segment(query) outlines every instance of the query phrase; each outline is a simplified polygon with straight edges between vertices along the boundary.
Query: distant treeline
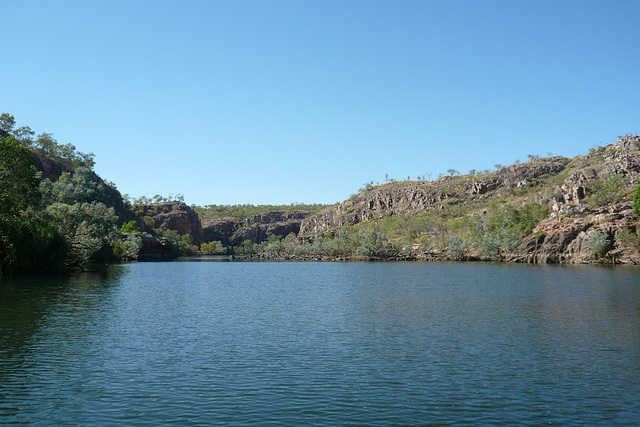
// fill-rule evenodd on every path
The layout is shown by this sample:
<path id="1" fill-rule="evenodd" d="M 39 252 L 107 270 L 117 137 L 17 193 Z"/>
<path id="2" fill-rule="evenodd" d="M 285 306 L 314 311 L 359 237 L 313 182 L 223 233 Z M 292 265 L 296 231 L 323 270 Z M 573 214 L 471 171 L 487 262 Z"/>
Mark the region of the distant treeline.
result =
<path id="1" fill-rule="evenodd" d="M 220 205 L 210 204 L 203 207 L 197 206 L 192 207 L 198 214 L 202 220 L 211 220 L 227 218 L 244 219 L 254 215 L 262 214 L 272 212 L 288 212 L 305 211 L 314 213 L 332 205 L 322 204 L 314 204 L 292 203 L 288 205 L 256 205 L 250 204 Z"/>

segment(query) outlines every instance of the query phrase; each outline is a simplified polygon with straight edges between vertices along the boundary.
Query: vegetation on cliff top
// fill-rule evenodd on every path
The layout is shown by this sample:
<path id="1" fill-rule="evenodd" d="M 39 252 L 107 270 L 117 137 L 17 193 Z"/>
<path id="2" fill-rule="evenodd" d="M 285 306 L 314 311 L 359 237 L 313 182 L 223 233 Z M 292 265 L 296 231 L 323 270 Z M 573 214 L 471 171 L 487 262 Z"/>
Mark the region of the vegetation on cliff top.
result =
<path id="1" fill-rule="evenodd" d="M 302 211 L 313 213 L 320 211 L 332 205 L 320 204 L 314 204 L 292 203 L 288 205 L 255 205 L 251 204 L 231 205 L 222 205 L 210 204 L 203 207 L 197 206 L 191 206 L 203 221 L 207 220 L 210 221 L 231 218 L 239 220 L 245 220 L 252 216 L 274 212 L 281 212 L 290 213 Z"/>

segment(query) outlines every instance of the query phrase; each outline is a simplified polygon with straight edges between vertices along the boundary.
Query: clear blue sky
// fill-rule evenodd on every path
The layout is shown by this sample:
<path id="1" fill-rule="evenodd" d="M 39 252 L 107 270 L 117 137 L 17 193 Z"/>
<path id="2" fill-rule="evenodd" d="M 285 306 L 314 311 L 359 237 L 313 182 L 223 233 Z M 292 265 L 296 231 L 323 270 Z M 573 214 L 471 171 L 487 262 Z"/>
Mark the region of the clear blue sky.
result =
<path id="1" fill-rule="evenodd" d="M 80 151 L 96 153 L 96 172 L 132 196 L 183 193 L 188 204 L 332 203 L 343 200 L 368 181 L 384 182 L 385 174 L 398 179 L 431 173 L 433 179 L 451 167 L 463 172 L 526 159 L 527 154 L 581 155 L 594 145 L 614 142 L 618 135 L 640 131 L 640 1 L 345 1 L 177 1 L 0 0 L 2 48 L 0 110 L 14 115 L 18 125 L 29 125 L 37 132 L 53 132 L 59 142 L 75 144 Z"/>

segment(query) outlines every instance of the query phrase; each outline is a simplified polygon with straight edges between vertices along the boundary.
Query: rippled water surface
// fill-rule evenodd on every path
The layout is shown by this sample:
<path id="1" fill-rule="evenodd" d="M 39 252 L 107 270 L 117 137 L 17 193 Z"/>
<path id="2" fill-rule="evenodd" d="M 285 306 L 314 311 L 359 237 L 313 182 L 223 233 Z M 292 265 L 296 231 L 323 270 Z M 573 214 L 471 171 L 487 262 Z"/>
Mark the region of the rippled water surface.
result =
<path id="1" fill-rule="evenodd" d="M 430 425 L 640 424 L 640 268 L 562 267 L 444 263 L 328 263 L 170 262 L 110 266 L 102 271 L 69 276 L 5 277 L 0 282 L 0 424 L 27 423 L 45 425 L 237 425 L 260 424 L 287 425 Z"/>

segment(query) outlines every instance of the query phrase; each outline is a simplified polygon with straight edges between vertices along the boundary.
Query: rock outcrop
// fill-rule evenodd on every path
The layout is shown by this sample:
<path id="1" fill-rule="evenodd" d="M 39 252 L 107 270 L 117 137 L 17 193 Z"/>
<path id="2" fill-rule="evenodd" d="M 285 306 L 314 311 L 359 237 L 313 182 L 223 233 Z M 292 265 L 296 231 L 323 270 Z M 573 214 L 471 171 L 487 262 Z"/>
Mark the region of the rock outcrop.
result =
<path id="1" fill-rule="evenodd" d="M 170 230 L 175 230 L 181 235 L 190 234 L 196 244 L 203 242 L 203 231 L 201 222 L 197 213 L 193 211 L 191 207 L 182 202 L 172 202 L 152 203 L 143 205 L 141 215 L 144 217 L 148 216 L 153 220 L 153 229 Z"/>
<path id="2" fill-rule="evenodd" d="M 268 212 L 251 216 L 243 220 L 233 219 L 229 218 L 218 220 L 205 222 L 203 229 L 203 239 L 205 242 L 216 241 L 220 241 L 227 245 L 238 245 L 247 240 L 257 243 L 265 242 L 271 235 L 278 235 L 283 237 L 291 233 L 299 234 L 300 230 L 300 226 L 303 219 L 309 216 L 309 212 L 301 211 L 293 212 Z"/>
<path id="3" fill-rule="evenodd" d="M 502 168 L 489 174 L 473 176 L 445 176 L 433 181 L 412 181 L 396 182 L 373 187 L 365 190 L 334 207 L 325 210 L 304 220 L 301 225 L 301 236 L 312 236 L 334 231 L 346 224 L 356 224 L 390 215 L 405 215 L 420 211 L 431 210 L 440 211 L 451 205 L 460 204 L 470 205 L 480 197 L 488 198 L 499 196 L 495 191 L 502 189 L 524 188 L 539 185 L 544 178 L 564 171 L 570 159 L 559 156 L 555 156 Z"/>
<path id="4" fill-rule="evenodd" d="M 614 205 L 586 211 L 579 218 L 572 215 L 558 215 L 542 222 L 534 229 L 532 234 L 526 237 L 518 247 L 506 257 L 506 261 L 529 263 L 584 263 L 605 262 L 629 264 L 640 264 L 640 238 L 638 234 L 639 220 L 632 214 L 631 201 Z M 589 240 L 595 232 L 602 232 L 610 242 L 611 248 L 603 258 L 594 253 L 589 244 Z"/>

